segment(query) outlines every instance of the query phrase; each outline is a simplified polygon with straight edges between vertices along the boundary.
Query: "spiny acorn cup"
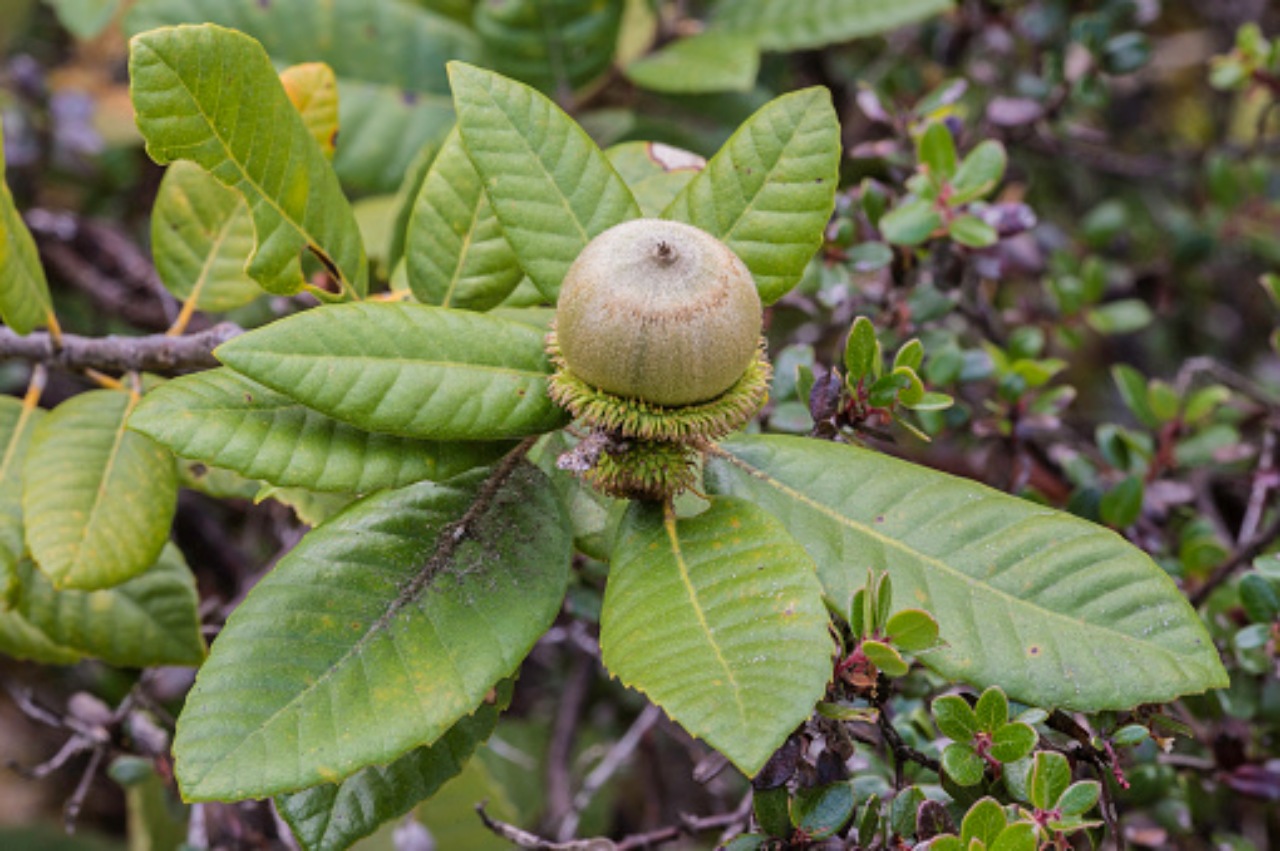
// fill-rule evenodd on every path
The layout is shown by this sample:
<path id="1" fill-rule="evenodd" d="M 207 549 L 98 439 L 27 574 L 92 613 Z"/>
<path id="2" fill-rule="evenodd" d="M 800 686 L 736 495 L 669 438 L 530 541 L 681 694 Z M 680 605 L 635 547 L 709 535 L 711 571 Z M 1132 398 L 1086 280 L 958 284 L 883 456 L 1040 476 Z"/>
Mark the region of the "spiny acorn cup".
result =
<path id="1" fill-rule="evenodd" d="M 617 225 L 594 238 L 575 260 L 562 284 L 553 331 L 548 336 L 548 350 L 557 369 L 551 381 L 551 397 L 596 433 L 632 442 L 674 444 L 658 453 L 656 447 L 611 453 L 605 463 L 609 475 L 586 473 L 586 479 L 612 495 L 660 499 L 690 485 L 695 449 L 744 425 L 764 403 L 771 374 L 761 338 L 762 306 L 750 271 L 726 245 L 702 230 L 677 222 L 642 218 Z M 673 469 L 663 473 L 655 460 L 669 458 Z"/>

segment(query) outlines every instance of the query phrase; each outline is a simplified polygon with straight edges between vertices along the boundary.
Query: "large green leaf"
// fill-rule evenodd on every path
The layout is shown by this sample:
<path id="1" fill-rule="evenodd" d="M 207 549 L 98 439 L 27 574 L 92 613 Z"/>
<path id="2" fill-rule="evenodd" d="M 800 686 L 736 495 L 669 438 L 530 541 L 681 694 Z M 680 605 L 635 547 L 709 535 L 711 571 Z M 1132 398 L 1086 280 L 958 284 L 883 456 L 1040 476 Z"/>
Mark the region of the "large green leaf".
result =
<path id="1" fill-rule="evenodd" d="M 562 511 L 546 477 L 530 464 L 510 459 L 494 470 L 469 473 L 441 484 L 422 483 L 368 497 L 307 535 L 252 591 L 228 621 L 187 700 L 175 737 L 176 773 L 187 800 L 239 800 L 334 783 L 369 765 L 388 763 L 413 748 L 431 743 L 479 706 L 494 684 L 512 673 L 558 611 L 567 584 L 571 545 Z"/>
<path id="2" fill-rule="evenodd" d="M 372 766 L 361 770 L 339 784 L 329 784 L 275 798 L 275 804 L 301 845 L 308 851 L 343 851 L 357 839 L 373 833 L 380 824 L 409 812 L 416 804 L 432 795 L 447 781 L 459 774 L 478 746 L 492 735 L 505 701 L 483 703 L 474 714 L 460 720 L 432 745 L 415 749 L 386 766 Z M 509 700 L 511 683 L 504 683 L 503 690 Z"/>
<path id="3" fill-rule="evenodd" d="M 263 292 L 244 268 L 254 246 L 254 228 L 248 206 L 242 197 L 192 162 L 178 161 L 168 168 L 160 186 L 152 214 L 152 248 L 156 270 L 165 287 L 181 301 L 194 300 L 199 309 L 213 311 L 224 311 L 246 304 Z"/>
<path id="4" fill-rule="evenodd" d="M 1203 625 L 1170 578 L 1143 553 L 1112 532 L 1069 515 L 960 479 L 860 448 L 799 438 L 760 437 L 734 439 L 707 466 L 707 488 L 749 499 L 776 515 L 813 555 L 828 595 L 843 611 L 871 568 L 891 575 L 895 608 L 923 607 L 938 619 L 943 647 L 915 655 L 945 676 L 979 685 L 1000 684 L 1014 700 L 1086 711 L 1164 702 L 1185 694 L 1226 685 L 1227 677 Z"/>
<path id="5" fill-rule="evenodd" d="M 16 588 L 16 567 L 25 551 L 21 498 L 22 490 L 22 470 L 32 430 L 45 415 L 43 410 L 33 406 L 25 406 L 19 400 L 9 397 L 0 397 L 0 610 L 6 608 Z"/>
<path id="6" fill-rule="evenodd" d="M 637 86 L 654 91 L 677 94 L 691 94 L 752 90 L 759 68 L 760 58 L 756 44 L 751 38 L 714 30 L 673 41 L 658 51 L 632 63 L 625 68 L 625 75 Z"/>
<path id="7" fill-rule="evenodd" d="M 253 220 L 257 245 L 246 271 L 264 288 L 275 293 L 294 293 L 304 286 L 301 253 L 304 249 L 315 255 L 349 295 L 364 296 L 367 284 L 366 260 L 357 225 L 331 166 L 289 99 L 263 47 L 249 36 L 211 24 L 153 30 L 134 37 L 130 44 L 131 93 L 139 124 L 151 156 L 163 165 L 178 159 L 190 159 L 245 197 Z"/>
<path id="8" fill-rule="evenodd" d="M 748 775 L 754 775 L 793 730 L 809 716 L 831 675 L 832 642 L 813 562 L 777 520 L 747 501 L 720 497 L 702 515 L 677 520 L 673 511 L 651 504 L 634 503 L 618 533 L 601 618 L 601 643 L 604 665 L 625 684 L 643 691 L 686 729 L 719 750 Z"/>
<path id="9" fill-rule="evenodd" d="M 31 624 L 16 610 L 0 610 L 0 653 L 17 659 L 46 664 L 68 665 L 74 664 L 82 659 L 82 655 L 73 649 L 59 645 L 43 632 Z"/>
<path id="10" fill-rule="evenodd" d="M 641 215 L 638 205 L 620 176 L 582 128 L 546 97 L 527 86 L 488 71 L 458 62 L 449 66 L 462 141 L 476 169 L 484 179 L 486 190 L 507 238 L 527 274 L 549 300 L 554 301 L 567 270 L 589 240 L 610 227 Z"/>
<path id="11" fill-rule="evenodd" d="M 411 304 L 353 304 L 310 310 L 238 337 L 219 347 L 215 354 L 224 364 L 317 410 L 364 429 L 412 437 L 449 440 L 494 440 L 544 432 L 564 424 L 566 416 L 547 396 L 547 382 L 551 369 L 543 348 L 543 333 L 529 326 L 483 314 Z"/>
<path id="12" fill-rule="evenodd" d="M 406 231 L 405 254 L 409 285 L 416 298 L 423 303 L 485 311 L 501 303 L 517 285 L 524 274 L 490 205 L 481 178 L 470 161 L 456 129 L 449 136 L 433 162 L 416 197 Z"/>
<path id="13" fill-rule="evenodd" d="M 20 588 L 15 610 L 29 623 L 46 634 L 54 643 L 115 665 L 140 668 L 157 665 L 199 665 L 206 652 L 200 630 L 199 602 L 193 577 L 178 549 L 171 543 L 164 548 L 158 561 L 137 577 L 108 589 L 94 591 L 58 590 L 27 560 L 19 565 Z"/>
<path id="14" fill-rule="evenodd" d="M 552 94 L 571 91 L 597 77 L 608 68 L 613 57 L 624 7 L 624 0 L 491 0 L 477 4 L 473 20 L 484 49 L 485 64 L 504 74 L 514 77 Z"/>
<path id="15" fill-rule="evenodd" d="M 47 283 L 34 241 L 16 208 L 12 194 L 4 178 L 5 161 L 2 122 L 0 122 L 0 320 L 20 334 L 27 334 L 39 325 L 48 321 L 52 315 L 52 304 Z"/>
<path id="16" fill-rule="evenodd" d="M 304 0 L 139 0 L 126 22 L 131 34 L 164 25 L 210 22 L 242 30 L 260 41 L 278 67 L 309 61 L 324 61 L 338 76 L 341 134 L 334 166 L 344 182 L 370 192 L 393 192 L 418 150 L 428 141 L 439 140 L 454 122 L 443 64 L 450 59 L 478 58 L 481 49 L 474 34 L 457 22 L 400 0 L 330 0 L 326 3 Z"/>
<path id="17" fill-rule="evenodd" d="M 126 430 L 126 422 L 137 401 L 131 394 L 110 390 L 83 392 L 58 406 L 34 430 L 24 465 L 22 502 L 27 544 L 35 561 L 57 588 L 91 590 L 117 585 L 139 574 L 154 563 L 167 539 L 176 504 L 176 470 L 171 454 L 148 437 Z"/>
<path id="18" fill-rule="evenodd" d="M 440 443 L 366 432 L 318 413 L 289 398 L 228 369 L 217 369 L 175 379 L 150 391 L 129 419 L 129 426 L 173 450 L 176 454 L 284 487 L 300 487 L 321 491 L 360 493 L 401 486 L 426 479 L 440 480 L 493 461 L 511 447 L 500 443 Z"/>
<path id="19" fill-rule="evenodd" d="M 773 50 L 788 50 L 816 47 L 884 33 L 899 27 L 921 21 L 951 8 L 954 0 L 814 0 L 798 3 L 793 0 L 720 0 L 713 14 L 714 29 L 752 37 L 761 47 Z"/>
<path id="20" fill-rule="evenodd" d="M 743 260 L 753 275 L 763 301 L 771 304 L 797 284 L 809 260 L 822 244 L 823 233 L 833 209 L 841 151 L 839 124 L 827 88 L 815 87 L 782 96 L 765 105 L 745 122 L 663 213 L 663 217 L 690 223 L 719 237 Z"/>

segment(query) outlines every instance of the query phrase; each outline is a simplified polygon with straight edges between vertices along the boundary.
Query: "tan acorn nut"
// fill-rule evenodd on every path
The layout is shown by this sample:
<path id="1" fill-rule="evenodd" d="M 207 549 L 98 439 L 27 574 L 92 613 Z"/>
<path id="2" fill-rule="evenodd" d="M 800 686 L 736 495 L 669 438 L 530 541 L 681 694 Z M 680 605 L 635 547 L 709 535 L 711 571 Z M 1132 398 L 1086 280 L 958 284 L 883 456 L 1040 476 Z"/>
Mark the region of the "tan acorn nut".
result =
<path id="1" fill-rule="evenodd" d="M 556 329 L 560 350 L 570 370 L 587 383 L 614 394 L 641 399 L 667 408 L 707 401 L 725 392 L 738 380 L 756 354 L 761 332 L 761 303 L 749 270 L 725 244 L 698 228 L 672 221 L 641 219 L 620 224 L 595 237 L 580 254 L 562 283 L 556 316 Z"/>
<path id="2" fill-rule="evenodd" d="M 551 388 L 556 400 L 592 425 L 632 438 L 690 441 L 718 437 L 743 424 L 763 403 L 770 371 L 761 349 L 761 303 L 749 270 L 725 244 L 698 228 L 669 220 L 641 219 L 620 224 L 592 239 L 573 264 L 562 285 L 549 349 L 560 368 Z"/>

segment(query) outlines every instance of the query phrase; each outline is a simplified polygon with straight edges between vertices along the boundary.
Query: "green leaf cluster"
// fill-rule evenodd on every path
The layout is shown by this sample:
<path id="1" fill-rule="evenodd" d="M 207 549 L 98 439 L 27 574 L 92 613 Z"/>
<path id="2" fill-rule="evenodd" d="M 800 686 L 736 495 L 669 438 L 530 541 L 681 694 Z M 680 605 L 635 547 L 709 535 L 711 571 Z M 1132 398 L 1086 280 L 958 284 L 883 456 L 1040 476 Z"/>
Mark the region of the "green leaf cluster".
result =
<path id="1" fill-rule="evenodd" d="M 899 204 L 879 218 L 878 226 L 887 242 L 908 246 L 917 246 L 940 232 L 945 232 L 958 243 L 969 248 L 980 249 L 994 245 L 1000 237 L 994 226 L 973 212 L 971 205 L 986 197 L 997 187 L 1005 172 L 1007 155 L 1002 144 L 994 140 L 984 140 L 962 159 L 958 158 L 952 133 L 945 122 L 937 121 L 926 124 L 916 139 L 917 172 L 906 184 L 910 194 Z"/>
<path id="2" fill-rule="evenodd" d="M 969 808 L 963 819 L 959 836 L 948 834 L 935 838 L 931 847 L 943 851 L 1034 851 L 1038 846 L 1036 825 L 1031 821 L 1017 820 L 1010 823 L 1003 807 L 993 798 L 985 797 Z"/>
<path id="3" fill-rule="evenodd" d="M 869 572 L 864 586 L 855 593 L 847 617 L 850 636 L 855 643 L 853 653 L 840 667 L 851 666 L 863 658 L 890 679 L 905 676 L 910 667 L 901 653 L 918 653 L 930 650 L 939 644 L 939 627 L 932 614 L 920 609 L 908 609 L 892 612 L 893 595 L 891 578 L 888 573 Z"/>
<path id="4" fill-rule="evenodd" d="M 1059 833 L 1069 833 L 1096 826 L 1101 822 L 1087 820 L 1082 817 L 1097 804 L 1101 793 L 1101 786 L 1098 781 L 1088 780 L 1072 783 L 1072 774 L 1066 755 L 1051 751 L 1040 751 L 1035 756 L 1028 781 L 1028 795 L 1034 810 L 1030 815 L 1041 828 L 1042 834 L 1046 840 Z"/>
<path id="5" fill-rule="evenodd" d="M 960 695 L 946 695 L 935 700 L 932 705 L 933 714 L 940 731 L 953 741 L 942 753 L 942 766 L 946 776 L 961 786 L 973 786 L 980 782 L 986 769 L 1024 759 L 1035 747 L 1039 737 L 1033 727 L 1023 722 L 1008 720 L 1008 699 L 997 685 L 983 692 L 973 707 Z"/>

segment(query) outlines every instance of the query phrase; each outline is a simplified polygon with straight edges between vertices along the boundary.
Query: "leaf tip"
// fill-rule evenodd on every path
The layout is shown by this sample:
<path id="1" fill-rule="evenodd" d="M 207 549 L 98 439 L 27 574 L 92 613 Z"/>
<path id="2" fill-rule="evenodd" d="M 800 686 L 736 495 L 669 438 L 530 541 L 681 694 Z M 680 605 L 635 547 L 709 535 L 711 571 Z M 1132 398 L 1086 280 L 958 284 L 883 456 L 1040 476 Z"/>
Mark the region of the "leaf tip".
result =
<path id="1" fill-rule="evenodd" d="M 446 72 L 452 89 L 459 83 L 465 83 L 487 72 L 483 69 L 469 63 L 458 60 L 451 60 L 445 63 Z"/>

